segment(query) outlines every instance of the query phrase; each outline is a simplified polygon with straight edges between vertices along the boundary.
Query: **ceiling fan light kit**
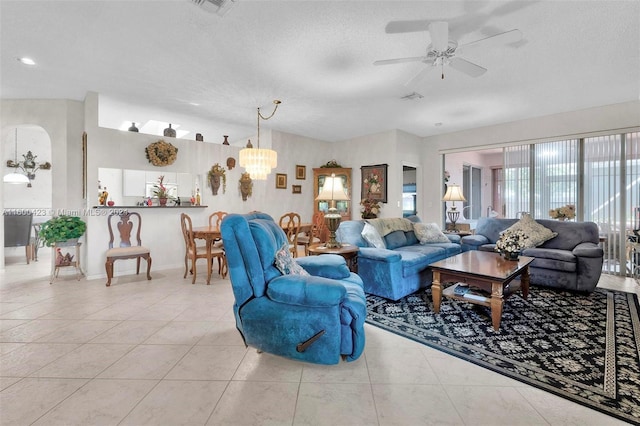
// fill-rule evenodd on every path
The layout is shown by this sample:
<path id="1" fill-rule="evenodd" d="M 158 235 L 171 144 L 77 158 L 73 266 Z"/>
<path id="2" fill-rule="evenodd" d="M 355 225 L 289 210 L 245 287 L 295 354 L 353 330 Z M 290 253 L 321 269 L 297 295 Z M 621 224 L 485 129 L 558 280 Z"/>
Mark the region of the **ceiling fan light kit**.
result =
<path id="1" fill-rule="evenodd" d="M 421 62 L 428 65 L 406 83 L 405 87 L 421 81 L 432 67 L 441 67 L 441 80 L 445 77 L 444 66 L 448 66 L 471 77 L 481 77 L 488 69 L 457 56 L 461 51 L 470 47 L 483 46 L 487 47 L 517 42 L 521 40 L 523 34 L 516 29 L 501 33 L 460 45 L 457 41 L 449 39 L 449 26 L 447 22 L 441 21 L 401 21 L 397 22 L 390 22 L 387 26 L 387 33 L 398 33 L 420 31 L 429 31 L 432 43 L 427 46 L 427 52 L 425 56 L 399 58 L 375 61 L 373 65 L 386 65 L 410 62 Z"/>

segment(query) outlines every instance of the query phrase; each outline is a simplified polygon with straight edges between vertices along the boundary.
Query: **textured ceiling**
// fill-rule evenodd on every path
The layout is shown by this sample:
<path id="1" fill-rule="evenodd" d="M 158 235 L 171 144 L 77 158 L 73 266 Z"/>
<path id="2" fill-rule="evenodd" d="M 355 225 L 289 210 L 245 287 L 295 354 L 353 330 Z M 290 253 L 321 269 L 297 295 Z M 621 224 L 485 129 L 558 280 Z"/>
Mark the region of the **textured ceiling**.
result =
<path id="1" fill-rule="evenodd" d="M 637 100 L 640 93 L 640 1 L 550 1 L 504 2 L 482 1 L 239 1 L 224 17 L 209 13 L 187 0 L 159 1 L 0 1 L 1 71 L 1 95 L 3 99 L 84 99 L 88 91 L 97 92 L 107 100 L 101 114 L 101 125 L 116 127 L 123 121 L 152 119 L 179 122 L 194 133 L 204 127 L 217 134 L 228 134 L 235 142 L 255 132 L 255 108 L 262 105 L 269 114 L 273 98 L 284 101 L 274 118 L 261 126 L 333 142 L 396 128 L 422 137 L 578 109 Z M 424 55 L 430 40 L 428 32 L 385 34 L 385 25 L 391 21 L 418 19 L 451 21 L 451 36 L 461 44 L 515 28 L 522 31 L 523 40 L 515 45 L 476 48 L 465 51 L 463 57 L 488 69 L 485 75 L 475 79 L 445 66 L 445 79 L 434 69 L 415 88 L 403 85 L 425 65 L 419 63 L 373 66 L 375 60 Z M 15 59 L 26 55 L 38 61 L 35 67 L 27 68 Z M 400 99 L 414 90 L 425 97 L 415 100 Z"/>

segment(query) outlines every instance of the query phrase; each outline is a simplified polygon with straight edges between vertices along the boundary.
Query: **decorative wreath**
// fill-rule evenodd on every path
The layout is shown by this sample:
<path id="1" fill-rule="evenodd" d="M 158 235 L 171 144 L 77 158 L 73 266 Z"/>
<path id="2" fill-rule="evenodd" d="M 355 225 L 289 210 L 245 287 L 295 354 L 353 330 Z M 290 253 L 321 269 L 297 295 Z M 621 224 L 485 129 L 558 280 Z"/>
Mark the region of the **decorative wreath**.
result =
<path id="1" fill-rule="evenodd" d="M 223 193 L 227 192 L 226 191 L 226 176 L 224 167 L 222 167 L 219 163 L 215 163 L 211 168 L 208 173 L 208 177 L 207 184 L 209 186 L 211 186 L 211 178 L 215 175 L 220 175 L 222 180 L 223 186 Z"/>
<path id="2" fill-rule="evenodd" d="M 145 149 L 147 159 L 155 166 L 165 166 L 173 164 L 177 158 L 178 149 L 170 143 L 163 140 L 159 140 L 156 142 L 152 143 L 148 146 Z"/>

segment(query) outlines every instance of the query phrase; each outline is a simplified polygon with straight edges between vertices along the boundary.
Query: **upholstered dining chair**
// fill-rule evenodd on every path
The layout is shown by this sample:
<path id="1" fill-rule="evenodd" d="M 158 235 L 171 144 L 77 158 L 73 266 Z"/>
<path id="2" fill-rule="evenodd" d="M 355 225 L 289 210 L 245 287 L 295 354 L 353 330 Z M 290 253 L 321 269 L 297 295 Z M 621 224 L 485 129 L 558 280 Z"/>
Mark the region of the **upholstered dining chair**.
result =
<path id="1" fill-rule="evenodd" d="M 207 267 L 214 258 L 218 258 L 218 270 L 219 274 L 224 276 L 226 272 L 226 261 L 223 247 L 212 246 L 209 252 L 206 246 L 197 246 L 195 240 L 192 223 L 190 216 L 181 212 L 181 227 L 185 245 L 185 270 L 183 278 L 186 278 L 188 272 L 192 273 L 192 284 L 195 284 L 197 273 L 197 259 L 207 259 Z M 189 260 L 191 266 L 189 269 Z M 209 276 L 208 270 L 206 275 Z"/>
<path id="2" fill-rule="evenodd" d="M 298 245 L 304 246 L 305 256 L 310 255 L 308 250 L 310 244 L 318 243 L 326 241 L 326 225 L 324 219 L 324 212 L 316 212 L 313 216 L 312 221 L 312 225 L 311 232 L 306 234 L 299 235 L 297 241 Z"/>
<path id="3" fill-rule="evenodd" d="M 25 247 L 26 263 L 29 264 L 33 256 L 32 251 L 31 235 L 33 214 L 29 213 L 30 214 L 4 214 L 4 247 Z"/>
<path id="4" fill-rule="evenodd" d="M 136 274 L 139 274 L 141 259 L 145 259 L 147 266 L 147 279 L 151 280 L 150 272 L 152 260 L 150 254 L 150 249 L 142 245 L 141 238 L 141 217 L 139 213 L 126 211 L 120 214 L 112 213 L 108 216 L 107 220 L 110 238 L 109 244 L 109 248 L 106 253 L 106 258 L 105 267 L 107 275 L 107 281 L 106 286 L 110 286 L 113 275 L 113 265 L 116 260 L 127 259 L 136 259 Z M 119 241 L 114 245 L 116 235 L 113 228 L 116 228 Z M 132 235 L 136 237 L 132 244 Z M 115 225 L 113 221 L 117 221 Z"/>
<path id="5" fill-rule="evenodd" d="M 298 243 L 298 235 L 300 228 L 301 219 L 299 214 L 294 212 L 289 212 L 281 216 L 279 220 L 279 224 L 285 233 L 287 237 L 289 244 L 289 250 L 293 257 L 298 257 L 297 249 Z"/>

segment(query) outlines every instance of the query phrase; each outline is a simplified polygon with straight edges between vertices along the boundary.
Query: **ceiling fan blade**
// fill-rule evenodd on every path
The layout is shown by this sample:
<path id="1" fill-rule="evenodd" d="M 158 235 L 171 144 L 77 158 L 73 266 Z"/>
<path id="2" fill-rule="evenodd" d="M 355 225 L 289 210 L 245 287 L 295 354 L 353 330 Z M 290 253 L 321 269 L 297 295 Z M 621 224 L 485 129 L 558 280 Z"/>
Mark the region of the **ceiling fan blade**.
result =
<path id="1" fill-rule="evenodd" d="M 484 74 L 487 70 L 487 69 L 466 60 L 458 57 L 455 57 L 450 60 L 449 65 L 453 68 L 459 71 L 472 77 L 478 77 Z"/>
<path id="2" fill-rule="evenodd" d="M 427 64 L 427 65 L 409 80 L 405 83 L 405 87 L 410 87 L 424 79 L 431 69 L 434 68 L 431 64 Z"/>
<path id="3" fill-rule="evenodd" d="M 485 47 L 497 46 L 512 43 L 519 42 L 522 38 L 522 32 L 517 29 L 508 31 L 481 39 L 468 43 L 463 44 L 458 46 L 458 50 L 476 46 L 481 45 Z"/>
<path id="4" fill-rule="evenodd" d="M 394 64 L 410 62 L 422 61 L 426 59 L 426 57 L 424 56 L 421 56 L 417 57 L 411 57 L 381 60 L 376 61 L 372 64 L 377 65 L 383 65 Z"/>
<path id="5" fill-rule="evenodd" d="M 423 31 L 427 31 L 429 26 L 429 21 L 423 20 L 412 20 L 410 21 L 392 21 L 387 24 L 385 28 L 385 32 L 389 34 L 396 33 L 402 33 Z"/>
<path id="6" fill-rule="evenodd" d="M 436 21 L 429 24 L 429 32 L 430 32 L 433 49 L 439 52 L 443 52 L 447 50 L 449 41 L 448 38 L 449 34 L 448 27 L 448 23 L 443 21 Z"/>

